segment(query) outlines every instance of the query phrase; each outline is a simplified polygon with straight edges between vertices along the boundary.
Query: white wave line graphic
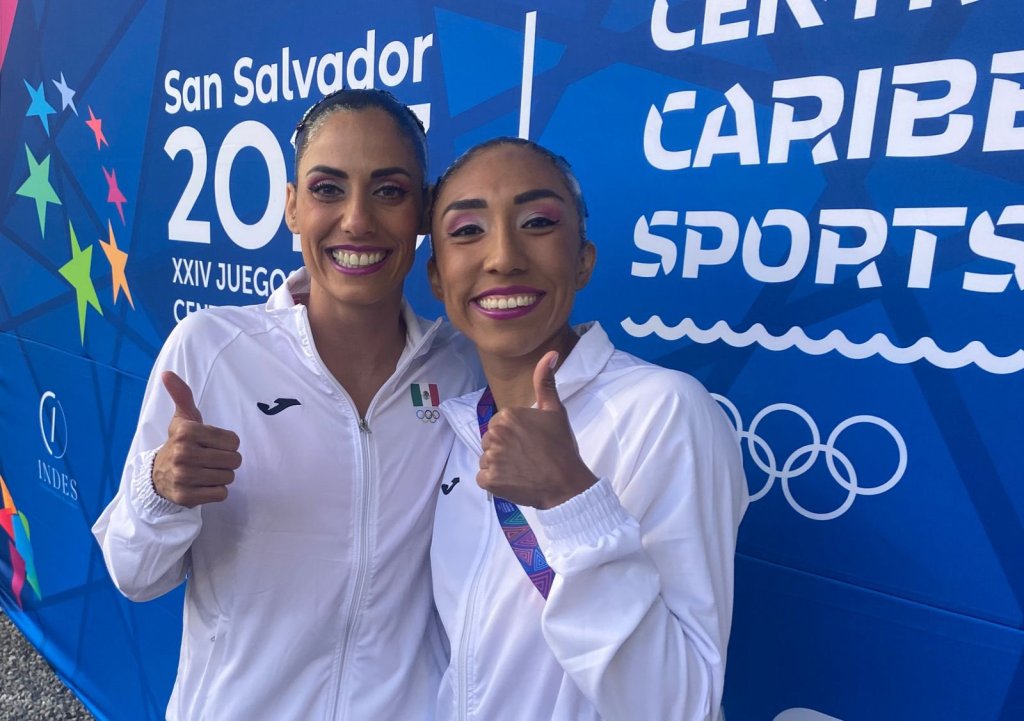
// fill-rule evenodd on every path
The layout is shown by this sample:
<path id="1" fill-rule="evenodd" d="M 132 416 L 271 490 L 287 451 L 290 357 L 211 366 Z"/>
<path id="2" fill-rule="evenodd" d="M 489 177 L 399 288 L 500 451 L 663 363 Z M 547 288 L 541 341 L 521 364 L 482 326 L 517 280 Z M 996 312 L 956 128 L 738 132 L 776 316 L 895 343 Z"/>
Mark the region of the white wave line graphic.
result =
<path id="1" fill-rule="evenodd" d="M 834 330 L 818 340 L 808 337 L 802 328 L 795 326 L 779 336 L 772 336 L 760 322 L 742 332 L 734 331 L 724 319 L 703 330 L 690 318 L 685 318 L 676 326 L 668 327 L 658 315 L 652 315 L 646 322 L 639 324 L 629 317 L 621 322 L 623 329 L 633 337 L 641 338 L 653 334 L 671 342 L 686 337 L 702 345 L 721 341 L 738 348 L 756 344 L 768 350 L 779 351 L 796 348 L 810 355 L 821 355 L 834 351 L 850 359 L 859 360 L 878 355 L 895 364 L 906 364 L 924 360 L 939 368 L 954 369 L 973 364 L 987 372 L 995 374 L 1010 374 L 1024 369 L 1024 350 L 1019 350 L 1008 356 L 995 356 L 981 341 L 971 341 L 958 351 L 946 351 L 939 347 L 931 337 L 924 337 L 907 347 L 896 346 L 885 334 L 877 333 L 863 343 L 852 342 L 839 330 Z"/>

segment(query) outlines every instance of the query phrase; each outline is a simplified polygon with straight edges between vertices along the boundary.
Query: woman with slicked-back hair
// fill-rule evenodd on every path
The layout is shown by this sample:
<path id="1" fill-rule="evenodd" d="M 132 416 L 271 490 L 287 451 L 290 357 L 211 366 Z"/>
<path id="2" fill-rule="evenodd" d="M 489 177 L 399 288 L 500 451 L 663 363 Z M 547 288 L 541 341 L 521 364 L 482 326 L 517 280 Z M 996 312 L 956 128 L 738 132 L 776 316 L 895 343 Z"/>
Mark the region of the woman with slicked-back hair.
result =
<path id="1" fill-rule="evenodd" d="M 425 130 L 409 109 L 382 90 L 344 90 L 320 100 L 304 116 L 295 130 L 295 180 L 287 188 L 286 223 L 301 238 L 303 265 L 262 306 L 212 308 L 191 315 L 173 330 L 153 367 L 119 492 L 93 528 L 114 582 L 130 598 L 147 601 L 185 583 L 184 625 L 178 672 L 166 717 L 179 721 L 330 721 L 344 719 L 431 719 L 444 653 L 434 619 L 427 559 L 437 480 L 452 443 L 452 432 L 439 418 L 438 403 L 477 385 L 476 355 L 447 325 L 418 317 L 403 299 L 403 288 L 428 211 Z"/>

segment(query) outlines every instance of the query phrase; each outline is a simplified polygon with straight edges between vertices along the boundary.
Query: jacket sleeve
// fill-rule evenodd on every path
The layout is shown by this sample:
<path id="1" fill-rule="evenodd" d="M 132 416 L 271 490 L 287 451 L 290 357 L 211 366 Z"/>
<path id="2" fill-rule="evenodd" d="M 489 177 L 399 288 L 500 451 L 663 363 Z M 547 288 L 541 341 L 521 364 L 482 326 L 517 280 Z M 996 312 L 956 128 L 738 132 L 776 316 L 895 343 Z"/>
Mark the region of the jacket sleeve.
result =
<path id="1" fill-rule="evenodd" d="M 92 531 L 100 546 L 110 576 L 119 590 L 132 600 L 146 601 L 166 593 L 183 582 L 190 567 L 190 547 L 202 528 L 201 507 L 186 508 L 163 498 L 156 493 L 152 481 L 153 463 L 158 450 L 166 440 L 168 427 L 175 407 L 163 387 L 160 376 L 163 370 L 173 370 L 190 385 L 201 409 L 200 392 L 206 379 L 206 370 L 188 353 L 190 324 L 187 319 L 175 328 L 157 358 L 147 384 L 136 431 L 122 475 L 118 492 L 93 525 Z"/>
<path id="2" fill-rule="evenodd" d="M 733 599 L 733 572 L 737 527 L 748 500 L 737 439 L 716 402 L 696 382 L 681 395 L 668 394 L 643 412 L 614 419 L 620 453 L 615 465 L 617 477 L 604 477 L 588 491 L 537 516 L 548 540 L 543 550 L 557 575 L 542 616 L 543 633 L 559 663 L 604 719 L 667 719 L 693 721 L 719 718 Z"/>

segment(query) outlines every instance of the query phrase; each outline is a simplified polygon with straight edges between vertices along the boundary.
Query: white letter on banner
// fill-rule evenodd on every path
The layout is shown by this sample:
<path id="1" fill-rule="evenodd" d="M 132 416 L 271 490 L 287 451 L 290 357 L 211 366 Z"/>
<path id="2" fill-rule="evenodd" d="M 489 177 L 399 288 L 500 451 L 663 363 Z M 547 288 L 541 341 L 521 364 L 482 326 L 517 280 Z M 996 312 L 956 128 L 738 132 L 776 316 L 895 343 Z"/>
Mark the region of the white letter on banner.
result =
<path id="1" fill-rule="evenodd" d="M 1024 95 L 1021 84 L 1010 80 L 996 78 L 993 82 L 993 87 L 989 109 L 983 148 L 986 152 L 1024 149 L 1024 126 L 1016 126 L 1015 122 L 1018 115 L 1024 111 Z M 992 60 L 992 74 L 1015 74 L 1024 73 L 1024 50 L 995 54 Z"/>
<path id="2" fill-rule="evenodd" d="M 959 150 L 966 144 L 973 126 L 973 118 L 966 114 L 951 114 L 955 110 L 962 107 L 972 98 L 977 83 L 977 71 L 970 62 L 960 59 L 951 59 L 895 67 L 893 73 L 893 85 L 911 85 L 932 82 L 944 82 L 949 84 L 949 92 L 943 97 L 920 101 L 918 92 L 895 89 L 888 138 L 887 155 L 891 157 L 920 157 L 950 154 Z M 914 132 L 916 120 L 941 117 L 948 116 L 947 128 L 938 135 L 916 136 Z"/>
<path id="3" fill-rule="evenodd" d="M 423 58 L 424 54 L 428 48 L 432 47 L 433 43 L 433 33 L 425 36 L 417 36 L 414 40 L 413 63 L 413 82 L 418 83 L 422 81 Z"/>
<path id="4" fill-rule="evenodd" d="M 718 228 L 721 232 L 722 238 L 718 248 L 706 248 L 702 246 L 702 233 L 691 228 L 687 229 L 684 253 L 682 278 L 697 278 L 701 265 L 723 265 L 731 259 L 738 245 L 739 235 L 738 221 L 731 214 L 720 211 L 691 211 L 686 213 L 684 223 L 689 226 Z"/>
<path id="5" fill-rule="evenodd" d="M 811 0 L 784 0 L 789 8 L 801 29 L 824 25 Z M 774 33 L 776 28 L 777 11 L 779 0 L 762 0 L 759 16 L 757 32 L 758 36 Z"/>
<path id="6" fill-rule="evenodd" d="M 403 81 L 408 71 L 409 61 L 409 54 L 407 49 L 401 41 L 394 40 L 386 44 L 382 50 L 378 63 L 378 74 L 385 85 L 389 87 L 395 87 Z M 397 56 L 398 60 L 398 68 L 392 73 L 390 69 L 390 59 L 392 55 Z"/>
<path id="7" fill-rule="evenodd" d="M 877 11 L 877 0 L 856 0 L 854 16 L 854 20 L 864 19 L 874 17 Z"/>
<path id="8" fill-rule="evenodd" d="M 272 63 L 266 65 L 262 65 L 257 72 L 256 79 L 256 89 L 257 99 L 264 104 L 270 104 L 278 101 L 278 68 L 276 64 Z"/>
<path id="9" fill-rule="evenodd" d="M 821 211 L 819 221 L 821 225 L 832 227 L 856 227 L 865 230 L 865 240 L 862 245 L 854 247 L 840 247 L 841 234 L 822 228 L 815 282 L 819 284 L 834 284 L 837 266 L 842 265 L 857 266 L 867 262 L 866 266 L 856 275 L 859 288 L 874 288 L 882 285 L 876 264 L 872 259 L 878 256 L 884 248 L 887 234 L 887 225 L 883 216 L 877 211 L 865 209 L 830 209 Z"/>
<path id="10" fill-rule="evenodd" d="M 175 86 L 174 82 L 180 79 L 180 71 L 171 69 L 165 76 L 165 80 L 164 85 L 166 94 L 173 100 L 173 103 L 169 102 L 164 104 L 165 111 L 169 114 L 175 114 L 181 109 L 181 94 Z"/>
<path id="11" fill-rule="evenodd" d="M 205 109 L 216 108 L 218 109 L 222 108 L 222 83 L 220 75 L 216 73 L 212 73 L 203 77 Z M 211 100 L 212 95 L 211 90 L 215 91 L 215 100 Z"/>
<path id="12" fill-rule="evenodd" d="M 326 55 L 319 59 L 317 69 L 317 84 L 319 92 L 323 95 L 342 89 L 344 81 L 344 74 L 343 53 L 339 51 L 335 53 Z M 327 82 L 327 68 L 333 68 L 334 74 L 334 80 L 330 83 Z"/>
<path id="13" fill-rule="evenodd" d="M 1014 265 L 1014 274 L 996 274 L 964 272 L 963 289 L 971 291 L 989 293 L 1000 293 L 1006 289 L 1011 279 L 1015 276 L 1019 290 L 1024 290 L 1024 241 L 997 235 L 990 215 L 986 212 L 980 215 L 972 225 L 969 235 L 969 247 L 978 255 L 984 258 L 1005 262 Z M 1024 225 L 1024 205 L 1006 206 L 998 221 L 998 225 Z"/>
<path id="14" fill-rule="evenodd" d="M 225 137 L 215 165 L 214 185 L 216 204 L 221 223 L 230 239 L 237 245 L 248 250 L 255 250 L 264 246 L 273 238 L 282 221 L 285 203 L 287 172 L 283 155 L 279 142 L 267 126 L 257 121 L 248 120 L 240 123 L 232 128 Z M 234 211 L 230 191 L 231 167 L 238 152 L 247 147 L 252 147 L 259 151 L 266 164 L 269 177 L 269 192 L 266 210 L 260 220 L 251 225 L 244 223 Z"/>
<path id="15" fill-rule="evenodd" d="M 206 176 L 207 162 L 207 153 L 205 141 L 197 129 L 190 126 L 182 126 L 175 129 L 168 137 L 164 146 L 164 151 L 173 161 L 181 150 L 187 151 L 192 157 L 192 172 L 179 200 L 168 221 L 168 236 L 169 240 L 209 244 L 210 240 L 210 225 L 208 221 L 190 220 L 189 215 L 199 196 Z"/>
<path id="16" fill-rule="evenodd" d="M 374 62 L 375 54 L 375 30 L 368 30 L 365 47 L 354 49 L 349 54 L 347 73 L 347 79 L 348 87 L 352 89 L 366 89 L 374 87 L 374 75 L 375 67 Z M 364 72 L 361 78 L 356 78 L 356 65 L 360 61 L 364 66 Z"/>
<path id="17" fill-rule="evenodd" d="M 805 120 L 793 121 L 794 107 L 784 103 L 776 103 L 772 125 L 768 163 L 784 163 L 788 161 L 790 144 L 794 140 L 810 140 L 825 134 L 812 148 L 812 156 L 815 164 L 819 164 L 836 161 L 837 155 L 830 131 L 839 120 L 844 104 L 844 89 L 839 80 L 829 76 L 814 76 L 803 78 L 775 81 L 773 88 L 773 98 L 790 99 L 804 97 L 814 97 L 820 101 L 821 109 L 817 116 Z"/>
<path id="18" fill-rule="evenodd" d="M 882 72 L 882 68 L 864 69 L 859 72 L 853 107 L 847 155 L 847 159 L 861 159 L 870 157 L 871 148 L 873 141 L 875 120 L 877 111 Z"/>
<path id="19" fill-rule="evenodd" d="M 786 282 L 794 279 L 804 267 L 810 251 L 810 230 L 806 219 L 796 211 L 785 209 L 771 209 L 767 213 L 762 224 L 766 227 L 772 226 L 785 227 L 790 233 L 790 250 L 785 262 L 778 266 L 767 266 L 762 261 L 760 255 L 762 232 L 755 218 L 750 219 L 743 241 L 742 256 L 744 267 L 749 275 L 756 280 L 768 283 Z"/>
<path id="20" fill-rule="evenodd" d="M 934 257 L 936 248 L 937 236 L 921 228 L 928 227 L 963 227 L 966 223 L 967 207 L 945 207 L 941 208 L 898 208 L 894 210 L 893 227 L 911 227 L 916 228 L 913 242 L 907 288 L 929 288 L 932 275 Z"/>
<path id="21" fill-rule="evenodd" d="M 749 37 L 749 21 L 745 20 L 726 23 L 722 23 L 722 15 L 747 8 L 747 0 L 706 0 L 702 39 L 702 44 L 711 44 Z"/>
<path id="22" fill-rule="evenodd" d="M 234 78 L 236 85 L 245 90 L 245 94 L 242 95 L 236 92 L 234 99 L 235 104 L 243 107 L 248 105 L 252 102 L 255 92 L 255 87 L 252 81 L 243 74 L 242 70 L 245 69 L 251 70 L 253 63 L 252 58 L 246 57 L 241 57 L 236 63 L 234 69 Z"/>
<path id="23" fill-rule="evenodd" d="M 685 49 L 693 46 L 695 41 L 695 30 L 689 30 L 682 32 L 675 32 L 668 29 L 667 22 L 667 17 L 669 9 L 668 0 L 655 0 L 651 18 L 651 30 L 652 40 L 659 49 L 667 51 L 675 51 Z"/>
<path id="24" fill-rule="evenodd" d="M 691 150 L 667 151 L 661 143 L 661 133 L 663 125 L 663 120 L 656 107 L 651 105 L 645 126 L 644 137 L 644 148 L 645 156 L 650 165 L 661 170 L 677 170 L 690 167 Z M 696 95 L 695 91 L 681 91 L 668 94 L 663 107 L 664 113 L 680 110 L 690 110 L 694 108 Z"/>
<path id="25" fill-rule="evenodd" d="M 932 0 L 910 0 L 908 8 L 911 11 L 915 10 L 926 9 L 932 7 Z M 973 4 L 979 0 L 960 0 L 961 5 Z"/>
<path id="26" fill-rule="evenodd" d="M 754 106 L 750 97 L 740 85 L 736 83 L 724 94 L 735 115 L 737 133 L 733 136 L 724 136 L 720 135 L 727 106 L 721 106 L 712 111 L 706 119 L 693 165 L 695 167 L 709 167 L 715 155 L 738 153 L 741 165 L 755 165 L 760 162 Z"/>
<path id="27" fill-rule="evenodd" d="M 634 227 L 634 243 L 637 248 L 660 256 L 660 262 L 633 262 L 631 268 L 631 275 L 638 277 L 655 277 L 660 267 L 666 275 L 670 273 L 675 265 L 677 257 L 677 248 L 674 242 L 667 238 L 651 233 L 645 217 L 641 215 Z M 656 211 L 652 216 L 650 226 L 678 226 L 678 211 Z"/>
<path id="28" fill-rule="evenodd" d="M 290 48 L 284 45 L 281 52 L 282 56 L 280 65 L 281 71 L 281 95 L 284 100 L 289 101 L 293 99 L 294 95 L 289 85 L 290 75 Z"/>
<path id="29" fill-rule="evenodd" d="M 310 57 L 307 62 L 304 74 L 302 68 L 300 61 L 297 59 L 291 61 L 291 65 L 299 92 L 299 97 L 304 99 L 308 97 L 312 86 L 314 76 L 315 64 L 315 57 Z"/>

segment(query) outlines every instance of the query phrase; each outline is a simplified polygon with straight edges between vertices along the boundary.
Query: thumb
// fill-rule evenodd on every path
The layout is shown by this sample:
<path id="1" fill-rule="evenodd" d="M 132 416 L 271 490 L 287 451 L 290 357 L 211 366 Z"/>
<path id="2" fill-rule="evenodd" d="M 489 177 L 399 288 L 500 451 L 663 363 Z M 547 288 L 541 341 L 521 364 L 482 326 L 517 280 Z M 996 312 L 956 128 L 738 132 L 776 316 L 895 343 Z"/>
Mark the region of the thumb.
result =
<path id="1" fill-rule="evenodd" d="M 192 392 L 187 383 L 172 371 L 164 371 L 160 377 L 164 386 L 175 405 L 175 416 L 200 423 L 202 423 L 202 416 L 194 401 Z"/>
<path id="2" fill-rule="evenodd" d="M 544 411 L 558 411 L 564 409 L 557 391 L 555 380 L 555 368 L 559 359 L 559 353 L 551 350 L 542 357 L 535 368 L 533 379 L 537 408 Z"/>

